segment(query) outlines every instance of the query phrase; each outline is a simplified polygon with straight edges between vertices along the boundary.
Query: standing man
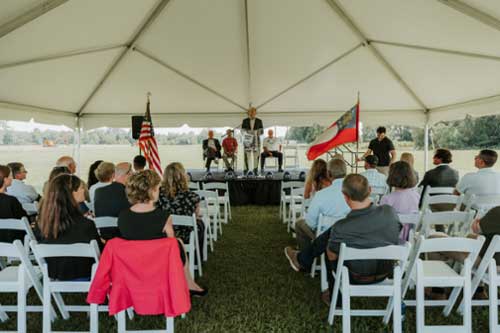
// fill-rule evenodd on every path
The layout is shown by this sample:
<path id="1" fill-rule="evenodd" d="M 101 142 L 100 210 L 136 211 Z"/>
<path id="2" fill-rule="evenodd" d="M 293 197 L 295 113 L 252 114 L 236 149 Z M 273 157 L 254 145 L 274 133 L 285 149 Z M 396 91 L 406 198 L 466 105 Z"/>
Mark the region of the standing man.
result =
<path id="1" fill-rule="evenodd" d="M 203 140 L 203 146 L 204 158 L 206 158 L 206 171 L 209 172 L 211 163 L 214 160 L 221 158 L 221 146 L 218 140 L 214 138 L 214 134 L 213 130 L 209 130 L 208 133 L 208 139 Z"/>
<path id="2" fill-rule="evenodd" d="M 261 154 L 261 171 L 264 172 L 265 159 L 268 157 L 274 157 L 278 159 L 279 168 L 278 172 L 282 172 L 283 155 L 281 152 L 281 145 L 278 138 L 274 137 L 274 133 L 272 129 L 268 129 L 268 136 L 263 141 L 263 151 Z"/>
<path id="3" fill-rule="evenodd" d="M 391 140 L 386 137 L 386 128 L 381 126 L 377 128 L 377 138 L 370 141 L 368 149 L 361 158 L 358 159 L 358 161 L 362 161 L 367 156 L 373 154 L 378 158 L 378 165 L 376 168 L 379 172 L 384 174 L 384 175 L 388 176 L 389 168 L 390 164 L 396 161 L 396 153 L 395 148 Z"/>
<path id="4" fill-rule="evenodd" d="M 230 128 L 226 132 L 226 137 L 222 142 L 222 146 L 224 150 L 222 157 L 224 161 L 226 168 L 226 172 L 229 171 L 234 171 L 234 166 L 236 162 L 237 158 L 237 152 L 238 144 L 237 140 L 233 137 L 233 132 Z M 228 159 L 231 159 L 231 163 L 229 163 Z"/>
<path id="5" fill-rule="evenodd" d="M 241 127 L 245 134 L 244 137 L 244 145 L 245 153 L 244 157 L 245 165 L 244 170 L 246 174 L 249 169 L 249 159 L 253 159 L 253 170 L 256 175 L 258 168 L 258 162 L 260 146 L 260 136 L 263 132 L 263 125 L 262 121 L 258 118 L 256 118 L 257 111 L 255 107 L 251 107 L 248 111 L 248 118 L 244 119 Z"/>
<path id="6" fill-rule="evenodd" d="M 27 171 L 22 163 L 18 162 L 12 162 L 7 165 L 11 170 L 13 178 L 12 183 L 7 189 L 7 194 L 16 197 L 21 204 L 26 203 L 32 203 L 39 200 L 40 196 L 34 188 L 34 187 L 25 183 L 24 180 L 26 179 Z"/>
<path id="7" fill-rule="evenodd" d="M 146 158 L 145 157 L 141 155 L 138 155 L 134 157 L 133 162 L 133 167 L 135 172 L 137 172 L 145 170 L 147 162 Z"/>

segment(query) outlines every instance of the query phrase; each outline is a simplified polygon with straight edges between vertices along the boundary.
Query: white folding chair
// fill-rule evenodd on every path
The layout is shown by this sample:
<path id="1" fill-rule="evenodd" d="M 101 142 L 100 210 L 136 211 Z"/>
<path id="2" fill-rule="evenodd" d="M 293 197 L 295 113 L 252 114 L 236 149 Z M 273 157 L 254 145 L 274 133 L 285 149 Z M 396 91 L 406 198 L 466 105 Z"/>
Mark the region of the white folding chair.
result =
<path id="1" fill-rule="evenodd" d="M 195 270 L 198 270 L 199 276 L 203 275 L 202 269 L 201 252 L 199 247 L 198 232 L 197 223 L 195 213 L 191 216 L 175 215 L 171 215 L 172 219 L 173 226 L 182 226 L 194 228 L 193 229 L 190 234 L 189 243 L 184 243 L 185 250 L 188 254 L 189 264 L 189 269 L 192 276 L 194 277 Z"/>
<path id="2" fill-rule="evenodd" d="M 40 244 L 33 240 L 29 243 L 41 268 L 43 276 L 43 333 L 56 332 L 52 330 L 50 316 L 52 295 L 56 301 L 60 303 L 59 307 L 64 319 L 69 319 L 69 312 L 90 312 L 90 328 L 89 332 L 93 333 L 98 331 L 98 304 L 92 304 L 89 306 L 77 306 L 73 305 L 69 306 L 64 304 L 61 293 L 87 293 L 90 287 L 91 281 L 63 281 L 54 280 L 49 277 L 48 266 L 45 258 L 58 257 L 85 257 L 92 258 L 96 261 L 92 268 L 91 280 L 94 276 L 99 260 L 100 252 L 96 241 L 94 239 L 89 243 L 61 244 Z M 99 307 L 105 312 L 108 307 Z"/>
<path id="3" fill-rule="evenodd" d="M 464 200 L 464 195 L 444 194 L 438 194 L 436 195 L 428 196 L 424 199 L 421 207 L 421 211 L 424 212 L 429 209 L 431 209 L 431 205 L 442 204 L 446 204 L 455 207 L 451 210 L 459 211 Z"/>
<path id="4" fill-rule="evenodd" d="M 437 195 L 454 195 L 455 191 L 455 187 L 436 187 L 426 186 L 421 194 L 422 200 L 422 206 L 420 207 L 428 207 L 426 200 L 432 196 Z"/>
<path id="5" fill-rule="evenodd" d="M 370 196 L 374 204 L 379 204 L 381 198 L 386 194 L 387 194 L 388 187 L 386 186 L 372 186 L 371 188 L 371 192 Z"/>
<path id="6" fill-rule="evenodd" d="M 461 236 L 465 234 L 469 229 L 474 217 L 475 211 L 468 212 L 456 211 L 432 212 L 428 210 L 423 213 L 421 220 L 415 231 L 427 237 L 431 234 L 431 227 L 435 225 L 443 225 L 448 228 L 448 233 L 452 232 L 456 235 Z"/>
<path id="7" fill-rule="evenodd" d="M 34 201 L 36 202 L 28 203 L 22 203 L 22 206 L 23 208 L 27 213 L 30 216 L 38 214 L 38 202 Z"/>
<path id="8" fill-rule="evenodd" d="M 200 183 L 198 182 L 189 182 L 188 185 L 188 189 L 194 191 L 200 190 L 201 189 L 200 187 Z"/>
<path id="9" fill-rule="evenodd" d="M 464 201 L 465 207 L 465 211 L 475 210 L 477 212 L 476 217 L 480 218 L 484 216 L 490 209 L 500 205 L 500 195 L 496 194 L 490 195 L 467 195 Z"/>
<path id="10" fill-rule="evenodd" d="M 23 241 L 25 250 L 29 257 L 30 253 L 30 247 L 29 242 L 36 239 L 32 229 L 27 218 L 25 217 L 19 219 L 0 219 L 0 230 L 14 230 L 25 231 L 26 234 Z"/>
<path id="11" fill-rule="evenodd" d="M 473 239 L 460 237 L 430 238 L 426 239 L 422 236 L 420 236 L 410 256 L 410 260 L 403 279 L 402 296 L 404 298 L 411 284 L 416 284 L 416 301 L 404 300 L 405 304 L 411 306 L 416 305 L 417 321 L 417 332 L 472 332 L 471 309 L 471 268 L 477 257 L 485 238 L 481 236 L 477 239 Z M 443 310 L 443 315 L 448 316 L 455 301 L 457 296 L 463 290 L 464 303 L 463 325 L 425 326 L 425 306 L 445 306 Z M 451 267 L 447 262 L 436 260 L 424 260 L 420 259 L 421 255 L 433 252 L 460 252 L 468 254 L 463 265 L 458 272 Z M 448 300 L 443 301 L 425 300 L 424 293 L 424 287 L 452 287 L 454 288 Z M 384 320 L 388 321 L 388 314 Z"/>
<path id="12" fill-rule="evenodd" d="M 300 188 L 304 187 L 304 181 L 287 181 L 289 182 L 282 181 L 281 186 L 280 209 L 280 216 L 284 224 L 288 223 L 288 216 L 289 218 L 288 208 L 289 208 L 292 196 L 291 195 L 291 190 L 294 188 Z"/>
<path id="13" fill-rule="evenodd" d="M 210 235 L 212 240 L 217 242 L 218 236 L 218 232 L 219 228 L 222 236 L 222 225 L 221 221 L 219 217 L 219 208 L 218 195 L 216 192 L 203 190 L 194 191 L 201 197 L 202 201 L 200 204 L 200 212 L 202 216 L 206 216 L 208 219 L 210 227 Z"/>
<path id="14" fill-rule="evenodd" d="M 409 246 L 398 246 L 394 245 L 369 249 L 362 249 L 348 248 L 345 244 L 341 244 L 335 275 L 335 280 L 328 320 L 329 324 L 333 325 L 335 314 L 342 315 L 342 332 L 351 332 L 350 321 L 350 316 L 386 316 L 387 310 L 351 310 L 350 305 L 350 297 L 389 297 L 389 300 L 396 306 L 392 307 L 393 317 L 393 326 L 394 332 L 402 332 L 401 303 L 401 286 L 402 272 L 409 254 Z M 348 269 L 343 263 L 353 260 L 393 260 L 399 262 L 394 268 L 392 280 L 388 279 L 378 283 L 360 285 L 350 284 L 349 273 Z M 342 294 L 342 309 L 337 311 L 336 307 L 339 290 Z"/>
<path id="15" fill-rule="evenodd" d="M 117 314 L 118 328 L 118 333 L 137 333 L 141 332 L 144 333 L 148 332 L 153 333 L 173 333 L 174 331 L 174 318 L 172 317 L 166 317 L 166 329 L 164 330 L 127 330 L 126 327 L 126 322 L 125 309 Z"/>
<path id="16" fill-rule="evenodd" d="M 316 270 L 320 270 L 321 285 L 321 291 L 325 291 L 328 287 L 327 274 L 325 258 L 324 252 L 320 257 L 320 263 L 321 264 L 317 265 L 317 258 L 314 259 L 311 268 L 311 277 L 314 278 Z M 327 216 L 320 213 L 318 224 L 316 231 L 316 237 L 320 236 L 324 232 L 325 232 L 339 220 L 345 216 Z"/>
<path id="17" fill-rule="evenodd" d="M 298 188 L 291 188 L 291 194 L 289 210 L 288 224 L 287 229 L 289 233 L 292 229 L 295 230 L 295 224 L 298 218 L 303 218 L 302 213 L 303 212 L 302 208 L 304 200 L 304 187 Z"/>
<path id="18" fill-rule="evenodd" d="M 215 191 L 219 195 L 218 197 L 219 203 L 222 207 L 223 211 L 224 223 L 227 224 L 228 220 L 232 219 L 230 202 L 229 194 L 228 183 L 214 182 L 209 183 L 204 183 L 203 187 L 205 191 L 206 190 Z M 222 190 L 223 194 L 221 196 L 220 193 Z"/>
<path id="19" fill-rule="evenodd" d="M 500 235 L 495 235 L 491 241 L 477 268 L 472 270 L 473 277 L 471 284 L 471 293 L 473 296 L 481 283 L 483 283 L 489 286 L 489 295 L 488 300 L 472 300 L 472 306 L 489 306 L 489 333 L 496 333 L 500 332 L 500 327 L 498 323 L 498 289 L 500 286 L 500 278 L 496 261 L 494 257 L 496 253 L 500 253 Z M 458 309 L 462 314 L 464 307 L 464 300 L 462 300 Z M 456 298 L 450 308 L 451 310 L 457 299 Z"/>
<path id="20" fill-rule="evenodd" d="M 399 222 L 403 225 L 403 229 L 407 224 L 409 227 L 409 234 L 408 241 L 411 245 L 412 244 L 414 239 L 413 235 L 417 226 L 420 222 L 422 214 L 420 212 L 416 212 L 414 213 L 402 214 L 398 214 Z"/>
<path id="21" fill-rule="evenodd" d="M 278 170 L 278 158 L 273 156 L 271 157 L 266 157 L 265 161 L 264 162 L 264 170 L 266 170 L 269 168 L 273 168 L 276 170 Z"/>
<path id="22" fill-rule="evenodd" d="M 0 320 L 4 322 L 9 319 L 7 312 L 17 312 L 17 330 L 11 332 L 27 332 L 26 321 L 27 312 L 42 312 L 42 306 L 31 306 L 27 305 L 27 293 L 33 286 L 40 300 L 43 300 L 43 290 L 40 278 L 40 271 L 36 269 L 32 264 L 25 249 L 19 240 L 16 240 L 12 243 L 0 243 L 0 257 L 6 257 L 15 258 L 21 262 L 18 266 L 8 266 L 0 271 L 0 292 L 5 292 L 9 293 L 14 292 L 17 294 L 17 305 L 13 306 L 5 305 L 0 305 Z M 57 316 L 54 308 L 50 305 L 50 317 L 52 320 Z"/>

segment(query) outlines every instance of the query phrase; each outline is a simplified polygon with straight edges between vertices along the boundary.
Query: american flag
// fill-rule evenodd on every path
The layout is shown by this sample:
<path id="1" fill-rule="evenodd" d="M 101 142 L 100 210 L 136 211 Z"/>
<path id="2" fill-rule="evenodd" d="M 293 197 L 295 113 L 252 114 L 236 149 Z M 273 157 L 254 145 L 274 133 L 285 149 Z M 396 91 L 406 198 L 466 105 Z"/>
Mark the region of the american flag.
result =
<path id="1" fill-rule="evenodd" d="M 161 164 L 159 155 L 157 142 L 154 136 L 154 132 L 151 118 L 150 107 L 150 101 L 148 96 L 146 112 L 142 123 L 140 135 L 138 143 L 140 148 L 144 155 L 148 163 L 150 169 L 155 170 L 159 175 L 163 175 L 162 174 Z"/>

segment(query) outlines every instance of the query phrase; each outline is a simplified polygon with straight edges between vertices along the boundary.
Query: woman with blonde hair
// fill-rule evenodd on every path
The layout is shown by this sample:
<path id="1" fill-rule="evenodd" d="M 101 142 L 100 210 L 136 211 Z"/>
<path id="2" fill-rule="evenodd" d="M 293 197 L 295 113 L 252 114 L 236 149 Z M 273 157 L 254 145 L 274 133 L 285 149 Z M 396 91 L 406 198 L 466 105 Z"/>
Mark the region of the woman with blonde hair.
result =
<path id="1" fill-rule="evenodd" d="M 314 193 L 322 189 L 331 185 L 331 180 L 328 174 L 326 161 L 322 159 L 316 159 L 313 163 L 310 169 L 306 180 L 304 192 L 304 198 L 307 199 L 313 197 Z"/>
<path id="2" fill-rule="evenodd" d="M 162 209 L 156 206 L 159 197 L 161 178 L 155 171 L 149 170 L 145 170 L 132 175 L 128 180 L 126 187 L 127 196 L 132 206 L 128 209 L 122 211 L 118 218 L 118 227 L 123 238 L 129 240 L 148 240 L 157 239 L 165 237 L 175 237 L 172 219 L 169 212 Z M 189 271 L 189 264 L 184 249 L 183 243 L 179 239 L 179 246 L 181 258 L 184 264 L 184 271 L 186 279 L 191 295 L 198 296 L 205 296 L 208 290 L 200 287 L 194 280 Z"/>
<path id="3" fill-rule="evenodd" d="M 405 152 L 401 154 L 400 161 L 403 161 L 409 164 L 415 176 L 416 181 L 417 185 L 419 181 L 419 175 L 417 171 L 415 170 L 414 165 L 414 155 L 408 152 Z"/>
<path id="4" fill-rule="evenodd" d="M 178 162 L 173 162 L 166 167 L 163 174 L 163 179 L 159 199 L 157 205 L 170 214 L 191 216 L 194 212 L 198 218 L 200 216 L 199 209 L 200 197 L 195 193 L 189 190 L 188 185 L 188 178 L 185 170 L 182 164 Z M 192 228 L 184 226 L 175 226 L 174 230 L 176 237 L 181 238 L 184 242 L 188 242 Z M 198 238 L 200 244 L 200 248 L 203 248 L 203 243 L 205 226 L 202 220 L 197 218 Z"/>

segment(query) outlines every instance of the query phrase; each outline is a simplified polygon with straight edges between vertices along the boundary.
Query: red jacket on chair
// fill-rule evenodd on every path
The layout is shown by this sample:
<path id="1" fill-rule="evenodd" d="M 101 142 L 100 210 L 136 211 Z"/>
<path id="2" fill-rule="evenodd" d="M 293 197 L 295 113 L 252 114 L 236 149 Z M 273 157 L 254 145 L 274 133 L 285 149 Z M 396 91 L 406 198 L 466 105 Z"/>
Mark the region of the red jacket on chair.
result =
<path id="1" fill-rule="evenodd" d="M 87 298 L 87 303 L 102 304 L 109 294 L 109 314 L 113 315 L 132 306 L 134 307 L 135 312 L 141 315 L 152 315 L 163 314 L 167 317 L 174 317 L 189 311 L 191 306 L 189 292 L 180 255 L 178 243 L 175 238 L 165 238 L 153 240 L 130 241 L 119 238 L 115 238 L 107 242 L 99 263 L 96 274 L 92 282 Z"/>

